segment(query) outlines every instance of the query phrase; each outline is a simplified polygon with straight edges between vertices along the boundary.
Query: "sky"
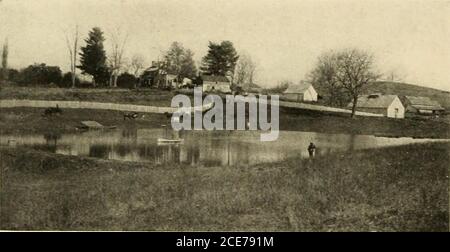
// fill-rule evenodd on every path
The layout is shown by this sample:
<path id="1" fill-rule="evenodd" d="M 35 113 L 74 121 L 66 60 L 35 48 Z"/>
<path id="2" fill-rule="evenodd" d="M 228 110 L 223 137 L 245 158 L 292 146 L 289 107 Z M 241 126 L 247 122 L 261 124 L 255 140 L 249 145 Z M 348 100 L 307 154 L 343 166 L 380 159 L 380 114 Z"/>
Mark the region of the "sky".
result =
<path id="1" fill-rule="evenodd" d="M 109 35 L 118 31 L 129 36 L 124 50 L 127 59 L 136 54 L 142 55 L 148 64 L 159 57 L 173 41 L 178 41 L 195 53 L 195 60 L 199 63 L 206 53 L 209 41 L 218 42 L 225 40 L 232 41 L 238 52 L 250 55 L 258 64 L 256 82 L 263 86 L 273 86 L 283 80 L 300 81 L 311 71 L 319 55 L 330 50 L 353 48 L 364 50 L 374 55 L 376 70 L 381 73 L 394 72 L 404 82 L 450 91 L 450 1 L 411 0 L 326 0 L 312 1 L 288 0 L 133 0 L 0 0 L 0 44 L 7 38 L 9 43 L 9 65 L 19 69 L 36 62 L 59 66 L 67 72 L 70 65 L 65 36 L 78 25 L 82 39 L 86 38 L 88 31 L 98 25 L 106 34 L 105 50 L 110 51 L 111 46 L 108 42 Z"/>

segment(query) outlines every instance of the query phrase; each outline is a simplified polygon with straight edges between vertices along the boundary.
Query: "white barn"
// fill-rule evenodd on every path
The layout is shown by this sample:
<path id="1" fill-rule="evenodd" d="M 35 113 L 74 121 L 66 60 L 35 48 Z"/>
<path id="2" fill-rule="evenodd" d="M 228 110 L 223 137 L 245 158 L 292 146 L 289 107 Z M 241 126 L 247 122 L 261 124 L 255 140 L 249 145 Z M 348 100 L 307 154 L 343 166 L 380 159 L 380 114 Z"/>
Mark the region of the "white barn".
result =
<path id="1" fill-rule="evenodd" d="M 389 95 L 373 94 L 368 95 L 359 96 L 357 102 L 356 111 L 369 112 L 371 113 L 382 114 L 387 117 L 392 118 L 405 118 L 405 108 L 400 99 L 397 95 Z M 348 104 L 348 108 L 352 108 L 352 103 Z"/>
<path id="2" fill-rule="evenodd" d="M 289 101 L 302 102 L 306 101 L 311 102 L 316 102 L 318 97 L 318 94 L 314 88 L 312 84 L 303 82 L 298 85 L 293 85 L 288 87 L 283 93 L 282 98 L 285 100 Z"/>

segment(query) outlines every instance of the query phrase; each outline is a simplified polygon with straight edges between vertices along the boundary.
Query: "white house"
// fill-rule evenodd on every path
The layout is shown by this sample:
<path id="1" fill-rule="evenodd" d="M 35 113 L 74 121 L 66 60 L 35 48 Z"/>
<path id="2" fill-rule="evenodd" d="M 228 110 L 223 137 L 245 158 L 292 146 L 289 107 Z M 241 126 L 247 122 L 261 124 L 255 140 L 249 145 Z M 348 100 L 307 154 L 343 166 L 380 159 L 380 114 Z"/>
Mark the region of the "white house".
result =
<path id="1" fill-rule="evenodd" d="M 282 98 L 285 100 L 291 101 L 300 102 L 306 101 L 313 102 L 317 101 L 318 95 L 312 84 L 304 82 L 299 83 L 301 84 L 289 86 L 283 93 Z"/>
<path id="2" fill-rule="evenodd" d="M 400 99 L 397 95 L 395 95 L 369 94 L 371 95 L 367 95 L 359 96 L 357 102 L 356 111 L 371 112 L 371 113 L 382 114 L 387 117 L 392 118 L 405 118 L 405 108 L 402 103 Z M 352 103 L 348 104 L 348 108 L 352 108 Z"/>
<path id="3" fill-rule="evenodd" d="M 202 91 L 205 92 L 216 92 L 227 93 L 231 93 L 231 87 L 230 89 L 231 84 L 230 80 L 224 76 L 208 75 L 202 75 L 201 78 L 203 82 L 203 86 Z"/>

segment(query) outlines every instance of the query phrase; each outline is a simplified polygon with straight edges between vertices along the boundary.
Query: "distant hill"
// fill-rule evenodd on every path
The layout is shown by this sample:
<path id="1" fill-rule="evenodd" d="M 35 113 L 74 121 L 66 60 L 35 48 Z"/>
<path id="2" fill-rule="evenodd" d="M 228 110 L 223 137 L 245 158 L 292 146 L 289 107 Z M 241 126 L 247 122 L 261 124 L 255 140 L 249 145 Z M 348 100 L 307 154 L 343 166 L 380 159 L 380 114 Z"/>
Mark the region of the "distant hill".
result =
<path id="1" fill-rule="evenodd" d="M 369 84 L 366 88 L 366 93 L 372 93 L 379 92 L 385 94 L 407 95 L 414 96 L 423 96 L 428 97 L 440 103 L 444 107 L 448 110 L 450 109 L 450 92 L 426 87 L 409 84 L 396 82 L 383 81 L 379 81 Z"/>

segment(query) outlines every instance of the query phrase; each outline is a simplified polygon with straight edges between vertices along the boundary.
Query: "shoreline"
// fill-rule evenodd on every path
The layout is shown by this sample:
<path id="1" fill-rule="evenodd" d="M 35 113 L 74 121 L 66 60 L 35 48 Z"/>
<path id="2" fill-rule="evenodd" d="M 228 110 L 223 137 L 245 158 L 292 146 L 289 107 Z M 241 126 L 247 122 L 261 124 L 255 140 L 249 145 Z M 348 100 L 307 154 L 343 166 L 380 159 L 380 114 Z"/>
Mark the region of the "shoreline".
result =
<path id="1" fill-rule="evenodd" d="M 333 115 L 318 113 L 312 113 L 305 111 L 297 111 L 293 112 L 280 109 L 279 128 L 280 131 L 298 131 L 337 134 L 372 135 L 384 137 L 404 137 L 421 138 L 450 139 L 450 124 L 445 122 L 429 120 L 425 121 L 409 119 L 394 119 L 374 117 L 361 117 L 351 118 L 343 116 Z M 165 114 L 155 113 L 140 113 L 140 118 L 133 120 L 123 120 L 123 111 L 88 109 L 64 109 L 62 114 L 43 118 L 42 114 L 45 108 L 31 108 L 21 107 L 19 108 L 2 108 L 0 111 L 0 132 L 3 134 L 14 134 L 39 133 L 43 134 L 52 133 L 71 133 L 78 132 L 75 127 L 80 126 L 80 121 L 96 121 L 106 126 L 115 126 L 119 129 L 124 129 L 159 128 L 163 124 L 169 123 Z"/>

